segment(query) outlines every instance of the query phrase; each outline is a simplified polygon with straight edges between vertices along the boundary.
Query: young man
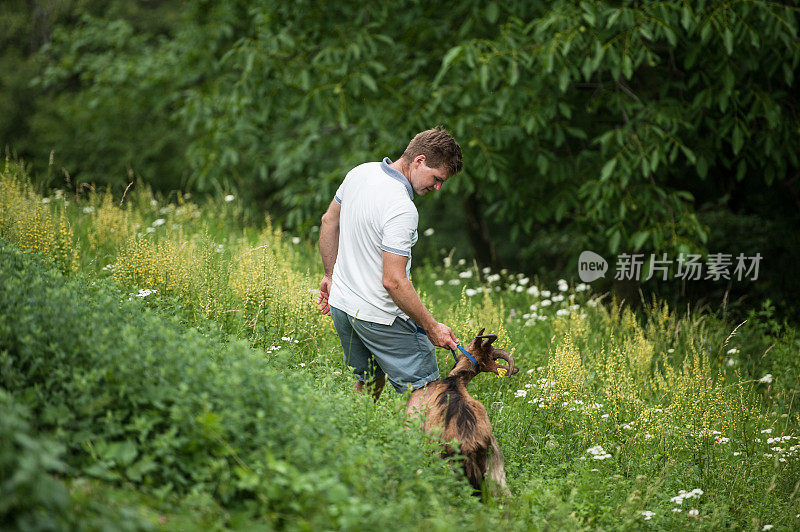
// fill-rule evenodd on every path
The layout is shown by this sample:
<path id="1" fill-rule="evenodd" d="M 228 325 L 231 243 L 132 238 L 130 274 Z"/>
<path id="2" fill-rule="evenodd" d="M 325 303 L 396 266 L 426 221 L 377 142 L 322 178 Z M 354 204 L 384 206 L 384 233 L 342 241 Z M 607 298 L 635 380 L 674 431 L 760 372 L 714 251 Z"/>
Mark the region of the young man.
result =
<path id="1" fill-rule="evenodd" d="M 322 280 L 318 302 L 320 311 L 332 317 L 344 351 L 346 363 L 354 368 L 357 390 L 361 392 L 367 382 L 376 400 L 382 391 L 387 376 L 398 392 L 412 391 L 408 406 L 409 411 L 417 404 L 426 384 L 439 378 L 434 346 L 455 349 L 458 341 L 449 327 L 437 321 L 423 304 L 408 278 L 412 247 L 417 241 L 418 212 L 413 202 L 414 194 L 424 195 L 431 191 L 438 191 L 447 180 L 462 169 L 461 147 L 442 127 L 417 133 L 398 161 L 385 160 L 362 164 L 349 171 L 322 219 L 319 243 L 325 274 Z M 417 324 L 425 330 L 424 334 L 418 331 Z"/>

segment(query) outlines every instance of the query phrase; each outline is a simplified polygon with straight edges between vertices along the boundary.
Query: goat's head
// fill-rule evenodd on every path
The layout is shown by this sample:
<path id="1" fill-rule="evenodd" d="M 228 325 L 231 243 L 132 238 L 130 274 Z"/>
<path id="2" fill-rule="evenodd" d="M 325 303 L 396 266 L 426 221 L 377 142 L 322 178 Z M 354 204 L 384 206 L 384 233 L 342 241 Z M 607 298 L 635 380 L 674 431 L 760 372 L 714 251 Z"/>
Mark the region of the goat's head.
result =
<path id="1" fill-rule="evenodd" d="M 467 347 L 467 351 L 471 353 L 477 362 L 477 372 L 491 372 L 500 375 L 499 369 L 505 370 L 505 376 L 511 376 L 518 372 L 511 354 L 507 350 L 493 348 L 491 344 L 498 338 L 493 334 L 483 335 L 485 328 L 481 330 L 470 343 Z M 504 359 L 509 365 L 501 365 L 496 363 L 497 359 Z"/>

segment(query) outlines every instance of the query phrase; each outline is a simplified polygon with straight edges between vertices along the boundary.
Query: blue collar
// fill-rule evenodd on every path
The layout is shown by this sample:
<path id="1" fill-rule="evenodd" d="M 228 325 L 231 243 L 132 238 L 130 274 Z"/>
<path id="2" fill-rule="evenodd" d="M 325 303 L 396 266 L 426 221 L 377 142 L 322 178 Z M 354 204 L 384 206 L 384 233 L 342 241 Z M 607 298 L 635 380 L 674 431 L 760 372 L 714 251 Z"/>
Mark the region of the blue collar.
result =
<path id="1" fill-rule="evenodd" d="M 414 198 L 414 192 L 412 187 L 409 181 L 402 173 L 388 165 L 392 164 L 392 162 L 388 157 L 385 157 L 381 163 L 381 169 L 392 178 L 402 183 L 406 188 L 410 198 L 412 201 Z"/>

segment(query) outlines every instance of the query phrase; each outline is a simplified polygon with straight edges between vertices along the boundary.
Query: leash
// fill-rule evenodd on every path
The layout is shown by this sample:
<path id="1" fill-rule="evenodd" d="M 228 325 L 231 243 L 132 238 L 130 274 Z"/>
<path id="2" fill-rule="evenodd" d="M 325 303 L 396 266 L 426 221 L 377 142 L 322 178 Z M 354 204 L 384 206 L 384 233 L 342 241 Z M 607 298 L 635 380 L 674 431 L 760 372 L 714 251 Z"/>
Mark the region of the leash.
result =
<path id="1" fill-rule="evenodd" d="M 476 366 L 478 365 L 476 359 L 466 350 L 462 346 L 457 344 L 457 348 L 461 351 L 461 353 L 465 356 Z M 425 330 L 417 324 L 417 332 L 424 334 L 427 334 Z M 449 349 L 455 361 L 458 362 L 458 359 L 454 350 Z"/>

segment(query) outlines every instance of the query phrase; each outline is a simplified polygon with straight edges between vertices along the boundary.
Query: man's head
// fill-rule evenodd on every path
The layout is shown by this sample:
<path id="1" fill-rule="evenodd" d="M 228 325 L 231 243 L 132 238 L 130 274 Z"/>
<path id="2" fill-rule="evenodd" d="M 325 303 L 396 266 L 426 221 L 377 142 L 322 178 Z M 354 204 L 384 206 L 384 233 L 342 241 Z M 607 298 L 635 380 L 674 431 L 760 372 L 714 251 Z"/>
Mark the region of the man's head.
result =
<path id="1" fill-rule="evenodd" d="M 462 156 L 460 146 L 450 134 L 439 125 L 438 127 L 418 133 L 409 143 L 401 158 L 405 170 L 404 173 L 417 193 L 423 195 L 432 190 L 439 190 L 444 182 L 450 177 L 460 171 L 462 167 Z"/>

